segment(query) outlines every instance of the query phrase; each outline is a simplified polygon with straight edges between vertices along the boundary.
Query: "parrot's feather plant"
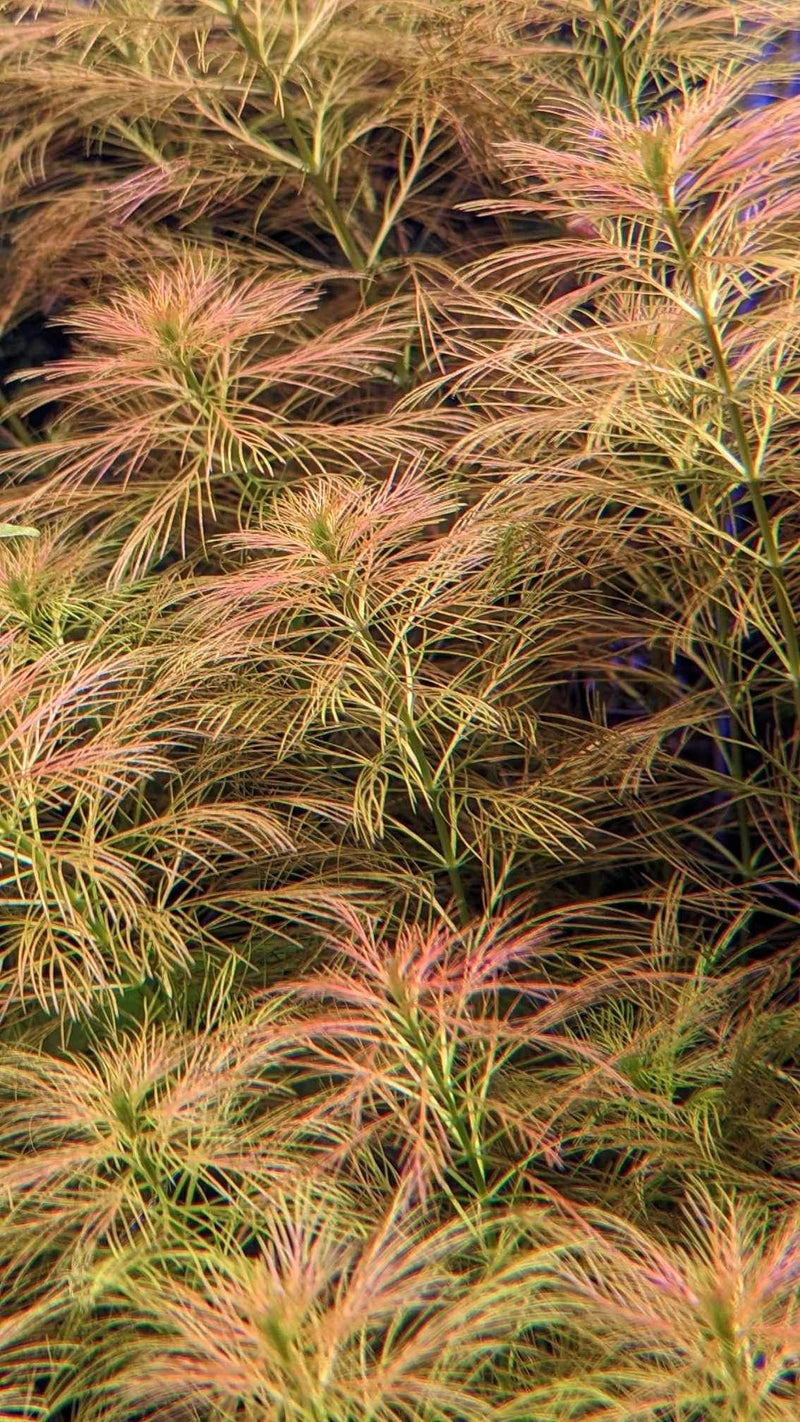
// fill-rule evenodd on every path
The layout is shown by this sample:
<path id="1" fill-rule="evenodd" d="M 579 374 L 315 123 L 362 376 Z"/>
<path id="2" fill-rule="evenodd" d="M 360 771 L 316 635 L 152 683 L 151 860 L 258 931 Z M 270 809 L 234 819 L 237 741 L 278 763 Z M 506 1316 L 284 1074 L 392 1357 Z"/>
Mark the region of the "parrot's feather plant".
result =
<path id="1" fill-rule="evenodd" d="M 0 0 L 0 1422 L 794 1422 L 800 1415 L 800 355 L 800 41 L 790 0 Z"/>

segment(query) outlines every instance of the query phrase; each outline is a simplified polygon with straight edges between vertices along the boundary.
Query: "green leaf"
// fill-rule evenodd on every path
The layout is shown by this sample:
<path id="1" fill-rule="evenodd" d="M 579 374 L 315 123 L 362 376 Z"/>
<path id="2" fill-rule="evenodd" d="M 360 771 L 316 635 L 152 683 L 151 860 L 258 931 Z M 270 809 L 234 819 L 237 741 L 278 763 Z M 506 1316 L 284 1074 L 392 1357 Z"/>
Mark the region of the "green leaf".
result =
<path id="1" fill-rule="evenodd" d="M 16 525 L 5 523 L 0 523 L 0 538 L 29 537 L 34 538 L 39 536 L 39 530 L 31 526 L 20 525 Z"/>

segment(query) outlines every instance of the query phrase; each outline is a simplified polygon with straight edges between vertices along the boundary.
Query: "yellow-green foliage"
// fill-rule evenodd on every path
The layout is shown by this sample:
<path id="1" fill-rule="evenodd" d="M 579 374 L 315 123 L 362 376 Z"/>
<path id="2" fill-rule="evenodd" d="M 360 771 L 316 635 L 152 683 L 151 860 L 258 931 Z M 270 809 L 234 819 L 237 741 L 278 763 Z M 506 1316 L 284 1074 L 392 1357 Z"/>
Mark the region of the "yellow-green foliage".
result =
<path id="1" fill-rule="evenodd" d="M 0 1422 L 795 1422 L 800 1414 L 800 1041 L 796 926 L 800 900 L 800 464 L 800 111 L 795 0 L 62 0 L 0 3 Z"/>

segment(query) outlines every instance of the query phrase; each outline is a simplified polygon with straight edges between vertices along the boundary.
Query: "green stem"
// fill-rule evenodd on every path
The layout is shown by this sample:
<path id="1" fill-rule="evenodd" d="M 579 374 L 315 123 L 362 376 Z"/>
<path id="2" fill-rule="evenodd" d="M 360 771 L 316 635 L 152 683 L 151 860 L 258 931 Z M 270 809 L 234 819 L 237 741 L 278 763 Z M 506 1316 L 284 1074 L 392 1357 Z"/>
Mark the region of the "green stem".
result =
<path id="1" fill-rule="evenodd" d="M 458 858 L 453 851 L 451 827 L 441 807 L 442 792 L 436 781 L 428 759 L 424 743 L 406 705 L 401 701 L 399 713 L 433 817 L 442 856 L 449 879 L 461 926 L 466 928 L 472 917 L 458 863 Z M 373 662 L 388 679 L 397 682 L 387 659 L 364 626 L 357 608 L 353 607 L 347 585 L 338 578 L 344 609 L 350 621 L 351 628 Z"/>
<path id="2" fill-rule="evenodd" d="M 466 927 L 472 919 L 457 859 L 453 852 L 450 824 L 441 809 L 441 791 L 436 785 L 421 738 L 407 714 L 403 713 L 403 720 L 410 745 L 430 804 L 441 852 L 446 868 L 457 907 L 461 926 Z"/>
<path id="3" fill-rule="evenodd" d="M 281 117 L 294 145 L 295 151 L 303 165 L 305 173 L 318 195 L 340 248 L 354 271 L 363 272 L 367 271 L 367 262 L 352 234 L 333 190 L 316 161 L 306 138 L 296 121 L 282 104 Z M 268 69 L 257 37 L 253 35 L 240 16 L 238 0 L 224 0 L 225 8 L 235 33 L 243 48 L 256 65 L 264 72 Z"/>
<path id="4" fill-rule="evenodd" d="M 800 644 L 794 612 L 786 581 L 783 562 L 762 488 L 758 465 L 753 453 L 738 398 L 728 365 L 721 336 L 709 303 L 698 282 L 695 266 L 681 226 L 679 216 L 671 200 L 663 199 L 662 204 L 666 223 L 678 258 L 689 285 L 693 300 L 712 359 L 716 377 L 722 392 L 739 459 L 755 514 L 765 556 L 771 574 L 785 646 L 796 716 L 800 725 Z"/>
<path id="5" fill-rule="evenodd" d="M 748 810 L 745 800 L 741 794 L 736 796 L 736 811 L 739 841 L 741 868 L 743 875 L 748 879 L 751 875 L 753 864 L 753 857 Z M 728 765 L 729 773 L 740 787 L 744 787 L 746 783 L 742 746 L 734 737 L 729 736 L 723 752 Z M 730 663 L 726 673 L 731 677 Z"/>
<path id="6" fill-rule="evenodd" d="M 746 800 L 746 777 L 741 743 L 733 736 L 732 729 L 727 735 L 722 732 L 714 736 L 717 752 L 723 758 L 729 777 L 735 781 L 741 792 L 735 796 L 735 807 L 740 849 L 740 867 L 744 877 L 750 877 L 752 866 L 752 847 L 749 815 Z M 729 645 L 730 617 L 724 609 L 715 603 L 713 614 L 717 642 L 720 649 L 717 667 L 724 689 L 720 694 L 724 715 L 733 722 L 736 717 L 738 697 L 733 694 L 741 673 L 734 670 L 732 649 Z"/>
<path id="7" fill-rule="evenodd" d="M 4 394 L 0 393 L 0 423 L 7 427 L 17 444 L 27 447 L 32 447 L 38 442 L 25 425 L 18 415 L 10 408 L 9 403 Z"/>
<path id="8" fill-rule="evenodd" d="M 190 362 L 176 355 L 175 367 L 185 382 L 190 394 L 189 407 L 199 412 L 207 421 L 209 416 L 209 408 L 213 408 L 213 403 L 203 385 L 192 368 Z M 249 492 L 248 472 L 243 459 L 241 459 L 242 473 L 237 472 L 232 463 L 228 468 L 221 466 L 221 472 L 234 486 L 243 499 L 247 497 Z M 225 414 L 223 405 L 218 400 L 216 408 Z"/>
<path id="9" fill-rule="evenodd" d="M 304 164 L 305 170 L 320 199 L 340 248 L 354 271 L 364 273 L 367 269 L 367 261 L 357 245 L 334 193 L 324 174 L 317 165 L 306 139 L 296 122 L 288 113 L 284 112 L 283 121 L 290 135 L 298 156 Z"/>
<path id="10" fill-rule="evenodd" d="M 453 1133 L 467 1163 L 476 1193 L 481 1197 L 486 1193 L 486 1169 L 480 1149 L 476 1150 L 472 1135 L 463 1122 L 456 1091 L 451 1080 L 436 1060 L 436 1043 L 428 1041 L 415 1020 L 408 1012 L 408 1005 L 404 1000 L 398 1002 L 402 1032 L 418 1054 L 425 1070 L 430 1076 L 442 1102 Z"/>
<path id="11" fill-rule="evenodd" d="M 633 121 L 635 114 L 635 106 L 626 71 L 623 50 L 615 26 L 613 16 L 609 11 L 608 0 L 599 0 L 596 10 L 605 45 L 608 53 L 615 82 L 617 103 L 629 121 Z"/>

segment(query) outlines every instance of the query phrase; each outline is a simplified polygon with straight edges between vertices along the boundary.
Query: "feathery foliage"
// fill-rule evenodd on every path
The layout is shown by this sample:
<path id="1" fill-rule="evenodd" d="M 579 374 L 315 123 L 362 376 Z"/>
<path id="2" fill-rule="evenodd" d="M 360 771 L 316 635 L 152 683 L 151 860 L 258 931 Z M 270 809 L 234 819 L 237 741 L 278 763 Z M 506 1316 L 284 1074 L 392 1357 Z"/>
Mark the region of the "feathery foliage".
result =
<path id="1" fill-rule="evenodd" d="M 0 0 L 0 1272 L 0 1422 L 794 1422 L 800 1411 L 800 816 L 800 492 L 796 451 L 800 421 L 800 41 L 790 0 L 102 0 Z"/>

